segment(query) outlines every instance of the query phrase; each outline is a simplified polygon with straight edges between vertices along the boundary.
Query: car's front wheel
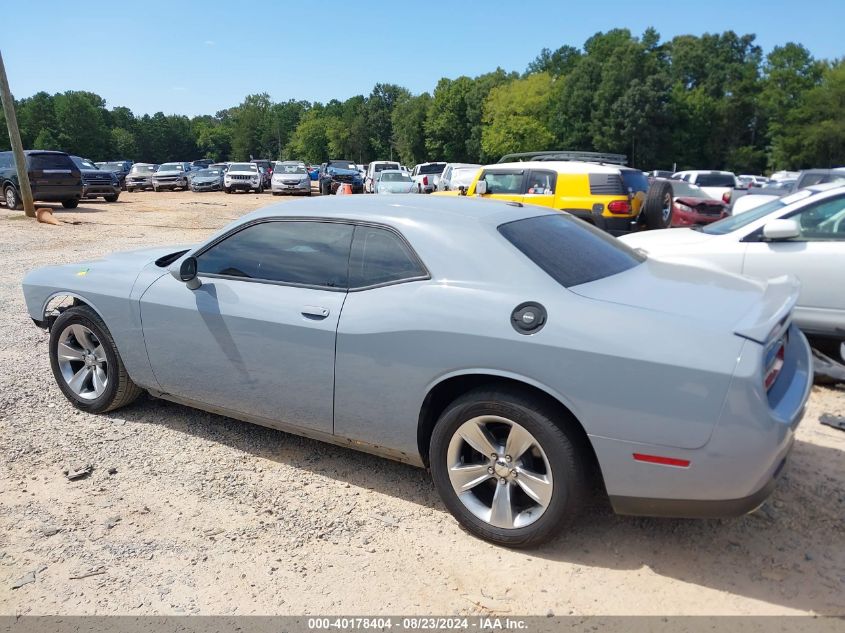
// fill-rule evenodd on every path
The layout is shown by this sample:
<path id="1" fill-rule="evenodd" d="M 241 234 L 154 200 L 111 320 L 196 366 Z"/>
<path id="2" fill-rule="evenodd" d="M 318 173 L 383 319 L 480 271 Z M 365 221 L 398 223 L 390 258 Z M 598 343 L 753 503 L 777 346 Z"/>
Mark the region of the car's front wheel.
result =
<path id="1" fill-rule="evenodd" d="M 98 413 L 117 409 L 134 401 L 143 391 L 129 377 L 110 332 L 97 313 L 87 306 L 74 306 L 57 317 L 51 329 L 49 344 L 49 353 L 51 365 L 55 378 L 62 392 L 75 407 L 88 412 Z"/>
<path id="2" fill-rule="evenodd" d="M 104 196 L 104 200 L 107 202 L 115 202 L 119 199 L 119 194 L 114 194 L 116 195 L 108 195 Z"/>
<path id="3" fill-rule="evenodd" d="M 80 200 L 74 199 L 68 199 L 61 202 L 63 208 L 69 209 L 73 209 L 78 207 L 79 201 Z"/>
<path id="4" fill-rule="evenodd" d="M 467 530 L 488 541 L 511 547 L 535 546 L 555 536 L 579 511 L 587 490 L 586 465 L 580 445 L 568 425 L 575 422 L 561 418 L 561 414 L 517 391 L 480 389 L 465 395 L 449 405 L 438 421 L 433 433 L 430 448 L 430 466 L 435 485 L 446 507 Z"/>

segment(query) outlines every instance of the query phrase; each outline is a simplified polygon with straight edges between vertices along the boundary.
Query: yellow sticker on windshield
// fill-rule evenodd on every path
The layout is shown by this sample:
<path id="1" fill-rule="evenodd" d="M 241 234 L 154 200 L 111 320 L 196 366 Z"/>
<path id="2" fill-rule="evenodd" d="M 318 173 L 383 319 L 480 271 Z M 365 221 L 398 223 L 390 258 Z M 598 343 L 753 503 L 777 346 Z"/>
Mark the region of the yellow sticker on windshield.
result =
<path id="1" fill-rule="evenodd" d="M 81 270 L 76 273 L 77 276 L 86 276 L 90 269 L 86 268 Z"/>

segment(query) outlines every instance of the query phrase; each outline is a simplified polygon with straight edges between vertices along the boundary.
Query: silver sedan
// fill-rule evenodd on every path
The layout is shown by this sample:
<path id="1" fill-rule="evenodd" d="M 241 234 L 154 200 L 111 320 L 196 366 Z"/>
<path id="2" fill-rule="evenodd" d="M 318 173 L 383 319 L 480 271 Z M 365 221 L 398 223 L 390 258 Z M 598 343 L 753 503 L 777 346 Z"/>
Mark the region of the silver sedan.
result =
<path id="1" fill-rule="evenodd" d="M 28 274 L 22 283 L 28 310 L 36 324 L 50 330 L 49 357 L 58 387 L 76 408 L 101 413 L 127 405 L 142 393 L 429 468 L 443 503 L 469 532 L 504 546 L 532 546 L 554 536 L 578 514 L 591 490 L 602 486 L 617 513 L 691 517 L 729 516 L 751 511 L 771 492 L 789 454 L 811 385 L 810 352 L 805 338 L 791 323 L 798 290 L 793 280 L 755 281 L 725 273 L 653 260 L 567 214 L 514 203 L 419 196 L 343 196 L 273 205 L 242 217 L 199 244 L 174 251 L 172 247 L 122 253 L 86 263 L 44 267 Z"/>

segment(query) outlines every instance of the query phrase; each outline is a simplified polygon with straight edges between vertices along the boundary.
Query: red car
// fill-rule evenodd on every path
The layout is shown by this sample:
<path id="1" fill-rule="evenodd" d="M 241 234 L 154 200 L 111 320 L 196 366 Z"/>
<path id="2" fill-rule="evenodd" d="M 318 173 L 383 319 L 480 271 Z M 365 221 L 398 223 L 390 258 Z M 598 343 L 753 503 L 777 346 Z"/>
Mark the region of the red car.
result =
<path id="1" fill-rule="evenodd" d="M 670 180 L 673 191 L 673 203 L 671 227 L 685 227 L 708 224 L 729 216 L 729 205 L 721 200 L 710 198 L 699 186 L 678 180 Z"/>

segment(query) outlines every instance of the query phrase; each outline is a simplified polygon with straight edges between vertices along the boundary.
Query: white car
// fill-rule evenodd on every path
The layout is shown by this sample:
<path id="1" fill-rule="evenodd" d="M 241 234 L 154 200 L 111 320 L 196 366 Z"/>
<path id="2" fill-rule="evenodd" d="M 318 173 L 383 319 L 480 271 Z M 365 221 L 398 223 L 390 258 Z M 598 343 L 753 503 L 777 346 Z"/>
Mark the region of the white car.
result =
<path id="1" fill-rule="evenodd" d="M 802 283 L 795 314 L 795 323 L 809 335 L 845 340 L 845 213 L 845 186 L 831 183 L 813 186 L 785 197 L 771 200 L 751 210 L 702 227 L 646 231 L 629 234 L 619 238 L 630 246 L 644 250 L 650 257 L 698 263 L 757 278 L 773 278 L 788 274 L 797 276 Z"/>
<path id="2" fill-rule="evenodd" d="M 444 168 L 440 176 L 437 186 L 438 191 L 444 191 L 457 190 L 461 187 L 467 188 L 482 165 L 478 164 L 462 163 L 448 163 Z"/>
<path id="3" fill-rule="evenodd" d="M 368 164 L 364 179 L 364 189 L 366 193 L 375 193 L 375 186 L 379 173 L 384 170 L 400 170 L 400 163 L 392 161 L 373 161 Z"/>
<path id="4" fill-rule="evenodd" d="M 247 163 L 231 163 L 224 176 L 224 192 L 229 193 L 239 190 L 247 191 L 253 190 L 257 193 L 263 193 L 264 189 L 263 184 L 263 176 L 256 164 L 251 162 Z"/>
<path id="5" fill-rule="evenodd" d="M 689 183 L 694 184 L 704 190 L 709 197 L 729 203 L 734 190 L 739 187 L 739 182 L 733 172 L 706 170 L 687 170 L 673 174 L 672 178 L 683 180 Z"/>

